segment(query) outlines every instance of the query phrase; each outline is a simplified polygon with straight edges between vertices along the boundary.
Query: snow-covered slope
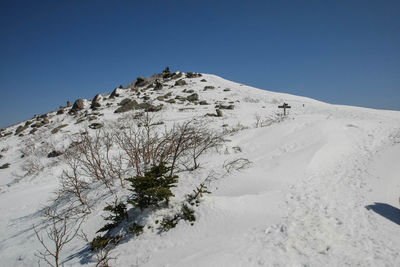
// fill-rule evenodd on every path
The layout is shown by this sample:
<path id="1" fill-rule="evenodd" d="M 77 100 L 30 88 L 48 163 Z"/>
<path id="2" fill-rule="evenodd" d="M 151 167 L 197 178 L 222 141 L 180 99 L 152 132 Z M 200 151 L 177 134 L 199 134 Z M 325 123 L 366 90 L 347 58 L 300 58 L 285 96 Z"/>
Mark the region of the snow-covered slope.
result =
<path id="1" fill-rule="evenodd" d="M 124 240 L 111 253 L 110 266 L 355 266 L 400 266 L 400 216 L 399 203 L 400 191 L 399 166 L 400 146 L 400 112 L 331 105 L 303 97 L 265 91 L 225 80 L 214 75 L 204 74 L 200 77 L 184 79 L 188 85 L 174 86 L 176 80 L 165 81 L 162 89 L 158 91 L 148 89 L 147 93 L 154 106 L 163 104 L 162 110 L 154 113 L 167 125 L 196 117 L 206 121 L 208 127 L 226 132 L 224 147 L 216 151 L 210 151 L 201 158 L 201 168 L 180 174 L 180 185 L 175 190 L 177 196 L 187 193 L 212 172 L 214 177 L 209 189 L 213 192 L 205 197 L 195 212 L 197 219 L 193 226 L 182 221 L 174 229 L 162 234 L 147 229 L 140 237 Z M 59 186 L 59 178 L 64 166 L 61 158 L 46 158 L 47 154 L 53 150 L 63 151 L 70 143 L 69 137 L 85 129 L 91 133 L 95 131 L 87 127 L 95 122 L 102 123 L 106 126 L 137 111 L 114 113 L 118 102 L 128 97 L 142 101 L 132 89 L 119 89 L 119 96 L 113 99 L 103 98 L 99 111 L 90 111 L 90 101 L 84 101 L 85 108 L 73 116 L 68 114 L 68 107 L 63 114 L 48 113 L 49 122 L 30 135 L 31 126 L 22 131 L 23 137 L 14 134 L 18 126 L 24 126 L 26 121 L 3 130 L 2 135 L 11 134 L 0 138 L 0 166 L 10 162 L 10 167 L 0 170 L 0 256 L 3 266 L 35 266 L 39 259 L 34 255 L 41 247 L 31 226 L 41 223 L 40 209 L 47 204 Z M 68 244 L 61 255 L 65 266 L 97 265 L 87 254 L 87 242 L 77 238 Z M 91 240 L 103 224 L 102 205 L 95 209 L 83 226 L 84 231 Z M 209 105 L 201 105 L 188 101 L 170 103 L 155 99 L 170 92 L 172 98 L 198 93 L 199 101 L 206 100 Z M 227 172 L 226 163 L 236 159 L 246 159 L 250 162 L 244 169 Z M 208 113 L 215 114 L 215 104 L 234 105 L 234 109 L 222 109 L 223 117 L 203 116 Z M 283 112 L 277 107 L 285 102 L 292 106 L 289 115 L 283 119 L 275 114 Z M 52 129 L 66 124 L 57 133 L 51 134 Z M 32 124 L 43 120 L 34 118 Z M 204 90 L 205 85 L 215 87 Z"/>

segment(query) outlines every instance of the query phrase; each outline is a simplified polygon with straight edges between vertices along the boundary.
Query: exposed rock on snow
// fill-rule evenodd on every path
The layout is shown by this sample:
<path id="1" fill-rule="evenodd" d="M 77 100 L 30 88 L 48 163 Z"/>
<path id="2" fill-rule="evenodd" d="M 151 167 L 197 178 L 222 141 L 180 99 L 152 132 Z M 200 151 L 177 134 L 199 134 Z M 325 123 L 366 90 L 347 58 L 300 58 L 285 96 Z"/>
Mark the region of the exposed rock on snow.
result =
<path id="1" fill-rule="evenodd" d="M 61 153 L 63 152 L 61 152 L 54 150 L 48 154 L 47 157 L 50 158 L 57 157 L 63 154 Z"/>
<path id="2" fill-rule="evenodd" d="M 120 94 L 120 89 L 119 88 L 115 88 L 110 95 L 110 98 L 114 98 L 119 96 Z"/>
<path id="3" fill-rule="evenodd" d="M 91 104 L 90 108 L 94 110 L 95 110 L 100 107 L 101 107 L 101 105 L 100 101 L 102 100 L 102 96 L 99 94 L 97 94 L 93 99 L 91 103 Z"/>
<path id="4" fill-rule="evenodd" d="M 83 110 L 85 108 L 84 101 L 83 99 L 77 99 L 68 113 L 72 115 L 77 113 L 79 111 Z"/>
<path id="5" fill-rule="evenodd" d="M 199 97 L 197 93 L 194 93 L 192 94 L 188 96 L 187 95 L 187 100 L 191 102 L 198 101 L 199 99 Z"/>
<path id="6" fill-rule="evenodd" d="M 182 79 L 178 80 L 177 80 L 174 85 L 177 86 L 182 86 L 187 85 L 186 81 Z"/>
<path id="7" fill-rule="evenodd" d="M 6 163 L 2 165 L 1 164 L 0 169 L 5 169 L 9 168 L 10 164 L 11 163 Z"/>
<path id="8" fill-rule="evenodd" d="M 158 91 L 163 89 L 163 86 L 161 82 L 157 80 L 156 79 L 156 84 L 154 88 L 155 91 Z"/>
<path id="9" fill-rule="evenodd" d="M 99 123 L 91 123 L 93 124 L 89 125 L 89 128 L 94 129 L 99 129 L 105 126 L 103 125 L 105 124 Z"/>

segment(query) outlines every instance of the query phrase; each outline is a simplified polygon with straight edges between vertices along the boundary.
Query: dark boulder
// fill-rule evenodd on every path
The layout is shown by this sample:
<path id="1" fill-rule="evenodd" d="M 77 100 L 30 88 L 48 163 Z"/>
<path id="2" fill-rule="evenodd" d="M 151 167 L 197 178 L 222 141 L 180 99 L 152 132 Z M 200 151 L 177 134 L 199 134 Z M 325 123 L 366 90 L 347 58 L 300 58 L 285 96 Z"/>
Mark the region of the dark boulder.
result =
<path id="1" fill-rule="evenodd" d="M 116 113 L 121 113 L 126 112 L 131 110 L 136 109 L 140 106 L 139 105 L 136 100 L 126 99 L 125 99 L 119 103 L 120 107 L 113 112 Z"/>
<path id="2" fill-rule="evenodd" d="M 134 85 L 136 87 L 142 87 L 148 84 L 147 80 L 144 78 L 140 76 L 138 77 L 137 78 Z"/>
<path id="3" fill-rule="evenodd" d="M 123 106 L 131 102 L 132 102 L 132 100 L 128 98 L 123 99 L 120 103 L 118 103 L 119 106 Z"/>
<path id="4" fill-rule="evenodd" d="M 77 99 L 73 105 L 69 112 L 69 114 L 75 114 L 79 111 L 84 109 L 84 100 L 82 99 Z"/>
<path id="5" fill-rule="evenodd" d="M 44 125 L 46 124 L 41 121 L 39 122 L 38 122 L 34 124 L 31 125 L 32 128 L 38 128 L 43 126 Z"/>
<path id="6" fill-rule="evenodd" d="M 161 83 L 161 81 L 160 83 L 157 79 L 156 82 L 156 84 L 154 89 L 155 91 L 162 90 L 163 89 L 163 85 Z"/>
<path id="7" fill-rule="evenodd" d="M 62 125 L 61 125 L 55 128 L 51 131 L 52 134 L 56 134 L 58 132 L 63 128 L 67 126 L 68 126 L 68 124 L 64 124 Z"/>
<path id="8" fill-rule="evenodd" d="M 10 165 L 10 163 L 6 163 L 2 165 L 1 164 L 0 169 L 5 169 L 9 167 Z"/>
<path id="9" fill-rule="evenodd" d="M 141 109 L 144 109 L 145 112 L 156 112 L 161 110 L 162 109 L 162 105 L 155 106 L 149 103 L 144 103 L 140 104 L 140 106 Z"/>
<path id="10" fill-rule="evenodd" d="M 174 98 L 181 101 L 183 101 L 187 100 L 187 98 L 179 95 L 178 95 Z"/>
<path id="11" fill-rule="evenodd" d="M 178 79 L 182 77 L 183 76 L 182 72 L 176 72 L 172 74 L 171 79 Z"/>
<path id="12" fill-rule="evenodd" d="M 93 124 L 89 125 L 89 128 L 94 129 L 99 129 L 103 127 L 104 125 L 101 123 L 91 123 Z"/>
<path id="13" fill-rule="evenodd" d="M 102 96 L 99 94 L 98 94 L 93 98 L 92 102 L 100 102 L 102 100 Z"/>
<path id="14" fill-rule="evenodd" d="M 102 98 L 100 94 L 97 94 L 92 100 L 90 108 L 94 110 L 95 110 L 100 107 L 101 107 L 101 106 L 100 102 Z"/>
<path id="15" fill-rule="evenodd" d="M 194 93 L 192 94 L 188 96 L 187 95 L 187 100 L 191 102 L 198 101 L 199 97 L 197 93 Z"/>
<path id="16" fill-rule="evenodd" d="M 97 110 L 100 106 L 101 108 L 101 104 L 98 102 L 92 102 L 90 108 L 93 110 Z"/>
<path id="17" fill-rule="evenodd" d="M 59 156 L 63 154 L 64 153 L 54 150 L 48 154 L 47 157 L 48 158 L 58 157 Z"/>
<path id="18" fill-rule="evenodd" d="M 186 81 L 182 79 L 179 80 L 175 82 L 175 86 L 182 86 L 187 85 Z"/>
<path id="19" fill-rule="evenodd" d="M 188 78 L 195 78 L 203 76 L 199 73 L 189 72 L 186 73 L 186 74 L 187 79 Z"/>
<path id="20" fill-rule="evenodd" d="M 235 106 L 233 105 L 226 105 L 218 104 L 220 105 L 216 105 L 215 107 L 221 109 L 233 110 Z"/>
<path id="21" fill-rule="evenodd" d="M 117 88 L 115 88 L 110 95 L 110 98 L 114 98 L 119 96 L 119 91 L 118 93 L 119 89 Z"/>
<path id="22" fill-rule="evenodd" d="M 30 126 L 26 125 L 23 125 L 25 126 L 18 126 L 15 132 L 15 135 L 17 135 L 24 131 L 25 130 Z"/>
<path id="23" fill-rule="evenodd" d="M 204 91 L 215 89 L 215 87 L 213 86 L 205 86 L 203 90 Z"/>

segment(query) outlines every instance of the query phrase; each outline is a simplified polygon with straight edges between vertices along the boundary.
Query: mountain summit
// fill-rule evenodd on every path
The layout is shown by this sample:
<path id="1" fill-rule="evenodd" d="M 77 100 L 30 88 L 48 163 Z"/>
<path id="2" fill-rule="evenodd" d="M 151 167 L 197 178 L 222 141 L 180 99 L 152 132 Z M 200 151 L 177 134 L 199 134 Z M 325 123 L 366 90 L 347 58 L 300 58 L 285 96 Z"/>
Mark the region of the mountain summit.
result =
<path id="1" fill-rule="evenodd" d="M 94 94 L 93 99 L 79 99 L 60 108 L 1 130 L 0 147 L 0 255 L 3 266 L 34 266 L 39 261 L 41 265 L 88 266 L 282 266 L 295 265 L 314 266 L 329 265 L 400 266 L 400 214 L 398 199 L 400 195 L 400 166 L 396 163 L 400 153 L 400 112 L 334 105 L 303 97 L 267 91 L 232 82 L 211 74 L 172 72 L 167 68 L 163 72 L 147 78 L 139 77 L 129 85 L 116 88 L 111 92 Z M 289 107 L 284 115 L 281 107 L 285 102 Z"/>

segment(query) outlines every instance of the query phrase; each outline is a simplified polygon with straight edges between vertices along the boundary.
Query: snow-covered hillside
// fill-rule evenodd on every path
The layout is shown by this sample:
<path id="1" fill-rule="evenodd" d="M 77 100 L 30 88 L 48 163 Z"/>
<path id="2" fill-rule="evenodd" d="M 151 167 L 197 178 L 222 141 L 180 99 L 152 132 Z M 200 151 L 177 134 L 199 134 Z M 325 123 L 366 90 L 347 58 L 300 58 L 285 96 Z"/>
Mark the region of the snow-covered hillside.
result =
<path id="1" fill-rule="evenodd" d="M 196 219 L 193 225 L 181 220 L 176 227 L 162 234 L 151 228 L 145 228 L 141 235 L 123 240 L 110 251 L 110 266 L 360 266 L 400 266 L 400 178 L 400 112 L 333 105 L 302 97 L 266 91 L 235 83 L 210 74 L 175 77 L 137 87 L 132 84 L 126 88 L 116 90 L 111 98 L 109 94 L 96 97 L 96 101 L 84 100 L 77 106 L 64 108 L 5 129 L 1 132 L 0 145 L 0 194 L 0 250 L 1 266 L 36 266 L 39 259 L 35 254 L 43 249 L 33 230 L 33 224 L 40 229 L 43 207 L 49 205 L 60 185 L 60 177 L 66 166 L 62 156 L 47 157 L 51 151 L 62 152 L 70 146 L 72 138 L 85 131 L 92 135 L 99 131 L 132 122 L 134 115 L 149 107 L 157 120 L 164 124 L 160 129 L 195 118 L 205 127 L 224 134 L 224 142 L 220 148 L 209 150 L 200 157 L 200 169 L 179 172 L 179 184 L 173 191 L 176 197 L 171 199 L 171 207 L 208 177 L 212 176 L 208 185 L 209 194 L 204 195 L 199 206 L 194 208 Z M 90 251 L 83 235 L 79 235 L 66 245 L 61 253 L 61 262 L 66 266 L 97 265 L 95 253 Z M 90 241 L 96 236 L 96 231 L 104 225 L 104 206 L 116 197 L 103 188 L 94 192 L 99 201 L 82 224 L 81 229 Z M 113 112 L 124 105 L 118 103 L 127 98 L 137 102 L 125 106 L 129 111 L 117 113 Z M 278 106 L 285 102 L 290 105 L 289 115 L 282 117 Z M 171 209 L 164 208 L 148 218 L 148 223 L 164 213 L 168 213 Z M 125 188 L 115 193 L 119 196 L 126 196 L 130 191 Z M 93 102 L 99 103 L 99 107 L 91 108 Z M 216 108 L 222 111 L 222 116 L 216 112 Z M 46 266 L 42 259 L 39 266 Z"/>

